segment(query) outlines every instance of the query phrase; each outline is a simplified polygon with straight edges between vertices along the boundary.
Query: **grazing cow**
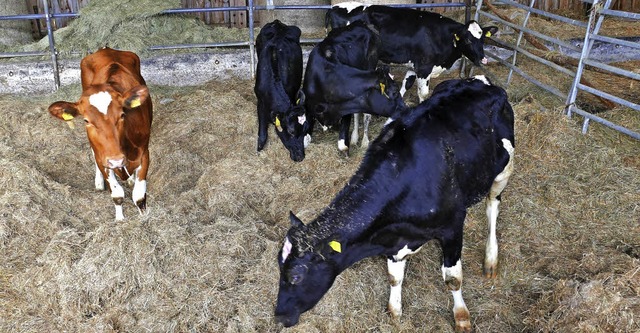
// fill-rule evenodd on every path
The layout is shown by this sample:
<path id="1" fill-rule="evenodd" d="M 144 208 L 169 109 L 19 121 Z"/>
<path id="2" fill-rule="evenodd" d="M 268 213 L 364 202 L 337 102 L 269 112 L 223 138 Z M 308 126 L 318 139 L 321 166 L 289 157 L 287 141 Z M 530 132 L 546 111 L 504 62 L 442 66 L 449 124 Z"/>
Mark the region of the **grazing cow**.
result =
<path id="1" fill-rule="evenodd" d="M 501 193 L 513 170 L 514 137 L 513 112 L 507 100 L 506 92 L 481 76 L 473 79 L 444 81 L 435 88 L 432 97 L 413 109 L 408 109 L 386 125 L 370 146 L 357 172 L 324 211 L 312 222 L 305 225 L 290 212 L 291 226 L 278 257 L 280 271 L 279 290 L 275 312 L 276 320 L 287 326 L 295 325 L 302 313 L 312 308 L 328 290 L 341 272 L 363 258 L 378 255 L 387 256 L 391 288 L 388 307 L 394 318 L 402 314 L 401 293 L 406 257 L 419 250 L 424 243 L 434 238 L 440 241 L 443 253 L 442 275 L 454 298 L 453 311 L 457 330 L 467 331 L 471 329 L 470 316 L 461 294 L 462 272 L 461 260 L 463 225 L 468 207 L 486 197 L 487 216 L 489 221 L 489 236 L 487 241 L 484 274 L 490 277 L 496 276 L 498 250 L 495 229 Z"/>
<path id="2" fill-rule="evenodd" d="M 325 19 L 325 25 L 335 28 L 360 20 L 372 25 L 379 31 L 382 44 L 380 51 L 380 60 L 386 63 L 406 64 L 413 69 L 408 71 L 403 81 L 401 92 L 402 96 L 417 77 L 418 89 L 418 96 L 421 103 L 429 95 L 429 79 L 437 77 L 446 70 L 450 69 L 455 62 L 463 55 L 476 65 L 486 64 L 487 60 L 484 55 L 484 39 L 496 33 L 498 28 L 494 26 L 482 28 L 475 20 L 462 24 L 436 13 L 404 8 L 397 8 L 375 5 L 368 6 L 353 2 L 346 2 L 332 7 L 327 13 Z"/>
<path id="3" fill-rule="evenodd" d="M 48 109 L 51 115 L 69 122 L 75 117 L 81 116 L 84 120 L 89 141 L 95 160 L 95 188 L 104 191 L 106 180 L 115 204 L 116 220 L 124 220 L 122 204 L 124 197 L 124 192 L 115 175 L 133 185 L 132 198 L 142 215 L 146 209 L 146 181 L 149 164 L 149 143 L 152 118 L 152 103 L 148 89 L 140 71 L 140 59 L 135 53 L 104 48 L 83 58 L 80 65 L 81 75 L 82 94 L 77 102 L 58 101 L 50 105 Z"/>
<path id="4" fill-rule="evenodd" d="M 313 121 L 317 120 L 325 127 L 341 124 L 340 135 L 338 145 L 340 151 L 348 153 L 349 142 L 346 138 L 353 114 L 362 113 L 389 116 L 394 113 L 397 108 L 404 105 L 397 86 L 389 74 L 389 68 L 385 66 L 376 69 L 378 58 L 379 36 L 360 21 L 359 23 L 332 30 L 325 39 L 314 47 L 309 56 L 306 69 L 303 88 L 306 99 L 306 106 L 307 112 Z"/>
<path id="5" fill-rule="evenodd" d="M 258 102 L 257 108 L 259 129 L 257 150 L 261 151 L 266 144 L 268 133 L 267 129 L 269 123 L 275 125 L 277 135 L 288 150 L 293 161 L 301 161 L 305 158 L 304 149 L 310 140 L 310 135 L 306 135 L 308 124 L 306 118 L 304 106 L 304 96 L 300 89 L 303 70 L 302 52 L 300 42 L 301 31 L 298 27 L 286 25 L 276 20 L 262 27 L 256 41 L 256 49 L 258 60 L 256 80 L 254 89 Z"/>

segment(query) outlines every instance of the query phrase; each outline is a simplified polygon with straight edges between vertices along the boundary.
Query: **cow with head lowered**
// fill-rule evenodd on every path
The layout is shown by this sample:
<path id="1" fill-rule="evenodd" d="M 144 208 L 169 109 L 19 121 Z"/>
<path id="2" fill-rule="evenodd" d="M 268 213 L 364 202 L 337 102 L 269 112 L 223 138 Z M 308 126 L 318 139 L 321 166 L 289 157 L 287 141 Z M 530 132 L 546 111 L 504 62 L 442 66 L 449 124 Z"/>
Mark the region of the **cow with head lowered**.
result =
<path id="1" fill-rule="evenodd" d="M 428 240 L 437 239 L 441 244 L 443 256 L 442 272 L 445 283 L 453 295 L 453 308 L 456 331 L 471 331 L 471 318 L 461 294 L 462 273 L 461 256 L 463 244 L 463 226 L 468 207 L 485 198 L 489 229 L 483 273 L 489 277 L 496 277 L 498 248 L 495 230 L 501 193 L 513 171 L 514 137 L 514 115 L 504 90 L 491 84 L 483 76 L 465 80 L 449 80 L 438 85 L 429 99 L 412 109 L 408 109 L 386 124 L 377 138 L 371 143 L 358 170 L 325 210 L 310 223 L 305 225 L 290 212 L 291 225 L 277 258 L 280 270 L 279 289 L 275 311 L 276 320 L 288 327 L 298 323 L 300 315 L 314 307 L 332 285 L 337 275 L 363 258 L 379 255 L 386 256 L 391 287 L 388 306 L 390 313 L 395 317 L 402 315 L 401 292 L 407 256 L 418 251 Z"/>
<path id="2" fill-rule="evenodd" d="M 306 99 L 306 110 L 310 118 L 326 127 L 340 125 L 340 131 L 338 145 L 340 151 L 348 154 L 349 142 L 347 135 L 353 114 L 362 113 L 385 116 L 390 116 L 399 108 L 405 107 L 397 86 L 390 75 L 388 66 L 377 67 L 380 41 L 379 36 L 362 22 L 359 22 L 348 26 L 337 28 L 331 31 L 326 38 L 316 45 L 309 55 L 304 79 L 303 88 Z"/>
<path id="3" fill-rule="evenodd" d="M 124 191 L 117 178 L 133 183 L 132 198 L 140 213 L 144 213 L 146 209 L 146 179 L 150 161 L 149 154 L 149 145 L 152 117 L 152 103 L 148 89 L 140 71 L 140 59 L 135 53 L 104 48 L 83 58 L 80 65 L 81 75 L 82 94 L 77 102 L 58 101 L 50 105 L 48 109 L 51 115 L 69 122 L 76 117 L 83 117 L 88 138 L 95 160 L 95 188 L 101 190 L 105 190 L 105 180 L 115 204 L 116 220 L 124 220 L 123 207 Z"/>
<path id="4" fill-rule="evenodd" d="M 325 24 L 334 28 L 346 25 L 360 20 L 372 25 L 380 32 L 381 46 L 379 53 L 380 60 L 385 63 L 406 64 L 411 68 L 405 76 L 401 90 L 402 96 L 417 77 L 418 95 L 420 102 L 427 98 L 429 91 L 429 80 L 437 77 L 446 70 L 450 69 L 457 60 L 464 56 L 477 66 L 488 63 L 483 50 L 485 39 L 496 33 L 498 28 L 494 26 L 482 27 L 475 21 L 469 21 L 465 25 L 436 13 L 404 8 L 398 8 L 376 5 L 370 6 L 355 2 L 345 2 L 334 6 L 326 13 Z"/>
<path id="5" fill-rule="evenodd" d="M 300 44 L 301 31 L 298 27 L 285 25 L 278 20 L 265 24 L 261 30 L 256 40 L 256 49 L 258 60 L 255 86 L 254 91 L 257 97 L 258 131 L 258 139 L 257 150 L 262 151 L 267 141 L 269 124 L 273 124 L 276 129 L 276 134 L 289 152 L 292 161 L 301 161 L 305 158 L 304 148 L 310 142 L 310 137 L 307 133 L 309 124 L 306 120 L 304 104 L 304 95 L 300 89 L 303 71 L 302 50 Z"/>

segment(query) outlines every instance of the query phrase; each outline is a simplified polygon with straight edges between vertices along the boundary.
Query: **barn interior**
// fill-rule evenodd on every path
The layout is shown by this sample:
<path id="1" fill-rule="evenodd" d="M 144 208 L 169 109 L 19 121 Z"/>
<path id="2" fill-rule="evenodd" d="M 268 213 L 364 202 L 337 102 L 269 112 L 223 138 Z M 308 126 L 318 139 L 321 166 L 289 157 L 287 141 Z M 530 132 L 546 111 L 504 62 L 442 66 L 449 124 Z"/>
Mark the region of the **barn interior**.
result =
<path id="1" fill-rule="evenodd" d="M 141 216 L 127 198 L 124 210 L 126 221 L 115 223 L 108 193 L 94 190 L 92 154 L 80 119 L 73 129 L 48 115 L 47 106 L 57 100 L 76 101 L 80 93 L 80 82 L 64 84 L 53 92 L 0 93 L 0 109 L 5 113 L 0 132 L 0 332 L 453 332 L 452 299 L 442 279 L 440 246 L 432 241 L 408 261 L 403 291 L 403 318 L 394 321 L 386 311 L 388 288 L 386 260 L 377 256 L 363 260 L 341 274 L 328 294 L 291 329 L 276 325 L 273 315 L 278 283 L 277 255 L 289 225 L 289 210 L 308 223 L 322 210 L 353 175 L 367 149 L 355 144 L 347 159 L 336 148 L 337 131 L 317 131 L 303 162 L 293 163 L 271 127 L 266 149 L 256 153 L 257 123 L 253 78 L 246 76 L 215 78 L 194 85 L 149 84 L 154 105 L 147 215 Z M 502 197 L 498 227 L 500 251 L 498 278 L 490 281 L 481 276 L 487 229 L 484 204 L 470 209 L 465 228 L 463 256 L 464 274 L 463 290 L 475 332 L 638 332 L 640 327 L 640 147 L 637 140 L 604 126 L 592 125 L 586 135 L 581 132 L 582 118 L 565 116 L 563 103 L 517 75 L 506 88 L 516 115 L 516 169 Z M 177 1 L 153 11 L 136 21 L 106 17 L 99 6 L 95 16 L 112 21 L 123 41 L 107 38 L 110 46 L 137 50 L 149 65 L 156 55 L 145 51 L 150 44 L 184 43 L 237 38 L 243 28 L 211 27 L 192 17 L 156 15 Z M 73 62 L 105 40 L 82 37 L 96 32 L 97 17 L 82 16 L 74 21 L 89 25 L 89 30 L 59 29 L 57 35 L 62 56 Z M 585 105 L 610 120 L 640 130 L 639 114 L 621 106 L 606 108 L 597 98 L 585 97 Z M 588 78 L 597 86 L 622 92 L 638 103 L 638 83 L 592 72 Z M 503 83 L 508 75 L 507 70 L 495 62 L 475 71 Z M 621 36 L 640 36 L 640 27 L 622 21 L 608 27 Z M 544 66 L 524 59 L 518 65 L 544 74 Z M 554 30 L 552 22 L 533 18 L 536 29 Z M 459 71 L 451 71 L 431 84 L 458 77 Z M 374 119 L 372 134 L 379 132 L 386 119 Z M 577 38 L 574 31 L 556 31 L 565 39 Z M 639 61 L 628 61 L 620 65 L 637 71 Z M 48 45 L 35 42 L 26 47 L 45 50 Z M 217 54 L 220 49 L 202 49 L 198 54 Z M 118 1 L 91 0 L 95 6 Z M 455 11 L 446 14 L 460 19 L 465 14 Z M 246 49 L 230 49 L 223 52 L 247 53 Z M 174 37 L 152 34 L 173 31 Z M 401 78 L 403 68 L 393 67 Z M 417 100 L 410 92 L 407 101 Z"/>

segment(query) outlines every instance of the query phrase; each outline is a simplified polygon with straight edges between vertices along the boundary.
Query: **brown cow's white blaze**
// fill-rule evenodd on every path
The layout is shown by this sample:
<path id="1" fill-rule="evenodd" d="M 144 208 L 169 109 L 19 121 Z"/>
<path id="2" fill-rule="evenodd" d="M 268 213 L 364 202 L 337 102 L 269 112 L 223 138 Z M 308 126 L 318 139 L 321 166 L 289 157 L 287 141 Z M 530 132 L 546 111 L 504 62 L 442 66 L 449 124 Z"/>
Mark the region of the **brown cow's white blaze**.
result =
<path id="1" fill-rule="evenodd" d="M 513 161 L 514 148 L 511 142 L 507 139 L 502 139 L 503 146 L 509 155 L 509 161 L 502 172 L 495 178 L 486 200 L 486 213 L 488 221 L 488 237 L 485 249 L 485 257 L 483 271 L 485 277 L 494 278 L 497 276 L 498 251 L 496 228 L 500 200 L 497 198 L 507 185 L 510 176 L 513 172 L 514 168 Z"/>
<path id="2" fill-rule="evenodd" d="M 102 92 L 96 93 L 90 96 L 89 98 L 89 102 L 90 104 L 98 109 L 98 111 L 105 115 L 107 115 L 108 110 L 110 103 L 111 105 L 112 98 L 111 96 L 108 92 L 104 91 Z"/>

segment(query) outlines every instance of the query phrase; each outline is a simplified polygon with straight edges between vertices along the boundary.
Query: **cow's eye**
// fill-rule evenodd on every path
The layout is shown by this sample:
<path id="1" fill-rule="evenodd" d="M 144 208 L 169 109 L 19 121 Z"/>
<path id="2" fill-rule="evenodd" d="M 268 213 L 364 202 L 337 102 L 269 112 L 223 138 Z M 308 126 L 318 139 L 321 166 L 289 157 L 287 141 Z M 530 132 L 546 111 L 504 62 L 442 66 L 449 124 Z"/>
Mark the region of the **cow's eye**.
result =
<path id="1" fill-rule="evenodd" d="M 83 119 L 86 125 L 89 125 L 90 123 L 88 119 L 86 118 Z"/>
<path id="2" fill-rule="evenodd" d="M 304 279 L 309 268 L 305 265 L 297 265 L 290 270 L 288 278 L 290 284 L 296 285 L 302 282 Z"/>

